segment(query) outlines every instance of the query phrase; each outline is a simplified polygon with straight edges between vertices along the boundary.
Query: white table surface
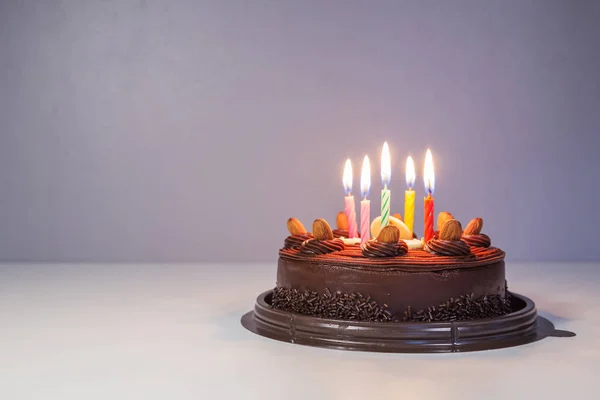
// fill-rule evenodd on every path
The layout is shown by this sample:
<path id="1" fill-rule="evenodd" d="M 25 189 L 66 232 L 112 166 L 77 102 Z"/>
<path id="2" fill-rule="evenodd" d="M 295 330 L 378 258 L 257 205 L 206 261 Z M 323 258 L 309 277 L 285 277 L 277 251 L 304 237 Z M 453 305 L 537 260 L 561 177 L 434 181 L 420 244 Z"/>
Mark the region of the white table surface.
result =
<path id="1" fill-rule="evenodd" d="M 550 338 L 520 347 L 475 353 L 410 355 L 351 352 L 314 348 L 278 342 L 255 335 L 241 327 L 240 317 L 253 307 L 256 295 L 274 286 L 276 263 L 262 264 L 177 264 L 171 265 L 145 264 L 0 264 L 0 400 L 33 399 L 87 400 L 98 399 L 382 399 L 595 399 L 600 397 L 600 264 L 553 263 L 533 264 L 506 263 L 509 289 L 534 299 L 541 315 L 551 320 L 557 328 L 576 332 L 574 338 Z"/>

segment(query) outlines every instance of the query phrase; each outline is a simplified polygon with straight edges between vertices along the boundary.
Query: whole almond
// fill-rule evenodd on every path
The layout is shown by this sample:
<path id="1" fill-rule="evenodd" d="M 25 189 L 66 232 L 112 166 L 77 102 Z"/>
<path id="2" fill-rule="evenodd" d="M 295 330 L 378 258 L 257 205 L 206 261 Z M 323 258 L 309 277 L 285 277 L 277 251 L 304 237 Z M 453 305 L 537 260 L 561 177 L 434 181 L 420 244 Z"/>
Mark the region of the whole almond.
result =
<path id="1" fill-rule="evenodd" d="M 442 240 L 456 241 L 461 239 L 462 233 L 462 226 L 458 220 L 451 219 L 445 222 L 440 231 L 439 235 L 439 239 Z"/>
<path id="2" fill-rule="evenodd" d="M 392 215 L 394 217 L 400 220 L 400 221 L 404 221 L 403 220 L 402 216 L 398 213 L 396 213 Z"/>
<path id="3" fill-rule="evenodd" d="M 446 222 L 446 221 L 454 219 L 453 215 L 451 213 L 444 211 L 443 211 L 438 214 L 437 223 L 437 230 L 440 231 Z"/>
<path id="4" fill-rule="evenodd" d="M 338 230 L 348 230 L 348 219 L 346 214 L 342 211 L 341 211 L 337 214 L 336 221 L 336 225 Z"/>
<path id="5" fill-rule="evenodd" d="M 483 226 L 483 219 L 479 217 L 478 217 L 471 220 L 466 227 L 463 233 L 465 235 L 471 235 L 480 234 L 481 231 Z"/>
<path id="6" fill-rule="evenodd" d="M 382 229 L 377 237 L 377 241 L 383 243 L 387 243 L 391 244 L 398 243 L 400 238 L 400 230 L 394 226 L 388 225 Z"/>
<path id="7" fill-rule="evenodd" d="M 306 230 L 302 223 L 297 219 L 292 217 L 287 220 L 287 228 L 290 234 L 293 235 L 301 235 L 306 233 Z"/>
<path id="8" fill-rule="evenodd" d="M 313 235 L 316 240 L 331 240 L 334 238 L 333 233 L 329 225 L 326 220 L 322 219 L 316 219 L 313 223 L 312 227 Z"/>

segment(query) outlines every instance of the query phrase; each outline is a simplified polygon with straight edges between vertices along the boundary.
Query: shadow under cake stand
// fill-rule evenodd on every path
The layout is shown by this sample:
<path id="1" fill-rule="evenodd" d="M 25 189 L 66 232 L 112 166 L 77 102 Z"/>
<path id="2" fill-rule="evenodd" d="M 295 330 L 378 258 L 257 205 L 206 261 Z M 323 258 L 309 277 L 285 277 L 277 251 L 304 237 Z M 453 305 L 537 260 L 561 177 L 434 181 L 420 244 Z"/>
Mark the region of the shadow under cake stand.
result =
<path id="1" fill-rule="evenodd" d="M 530 298 L 511 292 L 511 313 L 498 317 L 467 321 L 439 322 L 380 322 L 341 320 L 315 317 L 274 309 L 271 305 L 272 291 L 266 291 L 258 296 L 254 309 L 243 316 L 241 322 L 244 327 L 255 334 L 280 341 L 310 346 L 344 350 L 397 353 L 437 353 L 479 351 L 517 346 L 538 341 L 550 336 L 560 337 L 576 335 L 574 333 L 556 330 L 550 321 L 538 315 L 534 302 Z"/>

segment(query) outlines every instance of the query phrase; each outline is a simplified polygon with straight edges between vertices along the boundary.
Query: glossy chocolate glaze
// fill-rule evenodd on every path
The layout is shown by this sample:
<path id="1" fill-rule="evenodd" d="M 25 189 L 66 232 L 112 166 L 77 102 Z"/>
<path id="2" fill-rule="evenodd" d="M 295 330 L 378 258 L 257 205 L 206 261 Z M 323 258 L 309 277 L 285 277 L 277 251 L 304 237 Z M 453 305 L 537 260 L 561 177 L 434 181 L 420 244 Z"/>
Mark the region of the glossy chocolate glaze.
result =
<path id="1" fill-rule="evenodd" d="M 364 257 L 358 245 L 351 245 L 342 251 L 321 255 L 306 255 L 295 249 L 281 249 L 278 263 L 277 286 L 290 289 L 309 290 L 322 294 L 327 290 L 347 293 L 360 293 L 382 304 L 386 304 L 394 317 L 401 319 L 408 306 L 415 310 L 427 308 L 444 302 L 451 298 L 473 293 L 475 297 L 490 295 L 505 296 L 505 277 L 504 252 L 496 248 L 472 248 L 472 253 L 468 256 L 436 256 L 421 250 L 409 250 L 406 255 L 393 257 L 372 258 Z"/>

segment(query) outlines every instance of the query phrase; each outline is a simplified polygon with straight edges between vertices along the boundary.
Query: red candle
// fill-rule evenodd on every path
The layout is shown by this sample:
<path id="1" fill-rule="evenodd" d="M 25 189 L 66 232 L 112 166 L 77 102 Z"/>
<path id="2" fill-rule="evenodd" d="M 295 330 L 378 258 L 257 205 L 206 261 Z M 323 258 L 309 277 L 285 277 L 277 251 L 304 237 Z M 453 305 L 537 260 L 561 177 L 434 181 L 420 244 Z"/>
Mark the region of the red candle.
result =
<path id="1" fill-rule="evenodd" d="M 424 200 L 424 238 L 426 242 L 433 238 L 434 232 L 434 226 L 433 228 L 434 220 L 434 200 L 430 193 Z"/>
<path id="2" fill-rule="evenodd" d="M 426 154 L 424 170 L 424 178 L 425 190 L 428 194 L 424 201 L 424 237 L 425 243 L 433 238 L 434 230 L 434 200 L 433 195 L 435 184 L 435 180 L 434 169 L 431 151 L 428 149 Z"/>

